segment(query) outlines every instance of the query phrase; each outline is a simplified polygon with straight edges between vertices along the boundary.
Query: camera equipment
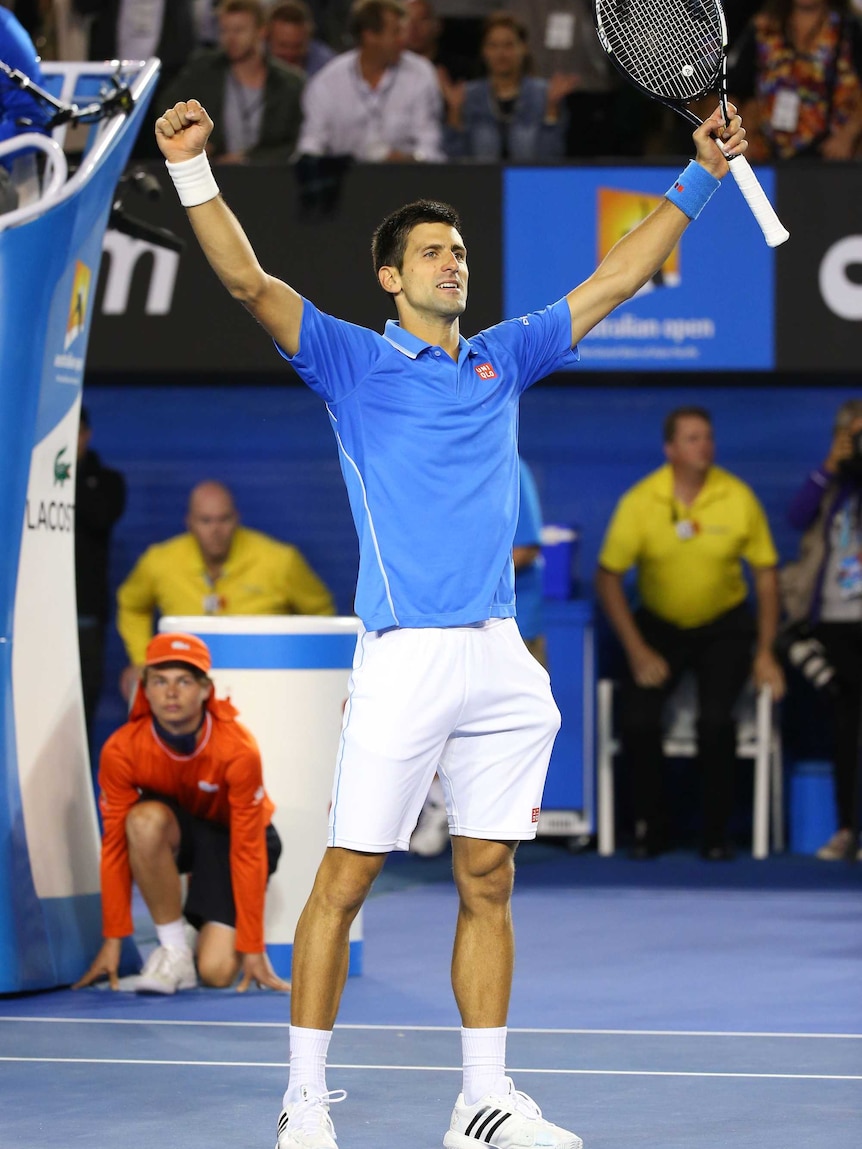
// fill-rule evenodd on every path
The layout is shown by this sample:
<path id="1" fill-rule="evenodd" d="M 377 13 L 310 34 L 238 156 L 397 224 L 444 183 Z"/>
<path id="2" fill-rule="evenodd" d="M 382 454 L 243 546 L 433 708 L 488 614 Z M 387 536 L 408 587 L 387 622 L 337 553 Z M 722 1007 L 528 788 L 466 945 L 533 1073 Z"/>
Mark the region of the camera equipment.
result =
<path id="1" fill-rule="evenodd" d="M 82 107 L 76 104 L 63 102 L 31 80 L 26 74 L 0 60 L 0 72 L 15 86 L 30 93 L 37 99 L 54 109 L 54 113 L 46 125 L 46 130 L 50 131 L 63 123 L 94 123 L 118 112 L 128 113 L 134 105 L 134 100 L 127 84 L 121 82 L 119 65 L 116 76 L 110 78 L 110 86 L 96 100 Z"/>
<path id="2" fill-rule="evenodd" d="M 787 625 L 776 638 L 775 647 L 776 653 L 796 668 L 815 689 L 833 691 L 837 689 L 835 669 L 828 660 L 825 647 L 813 633 L 807 620 Z"/>

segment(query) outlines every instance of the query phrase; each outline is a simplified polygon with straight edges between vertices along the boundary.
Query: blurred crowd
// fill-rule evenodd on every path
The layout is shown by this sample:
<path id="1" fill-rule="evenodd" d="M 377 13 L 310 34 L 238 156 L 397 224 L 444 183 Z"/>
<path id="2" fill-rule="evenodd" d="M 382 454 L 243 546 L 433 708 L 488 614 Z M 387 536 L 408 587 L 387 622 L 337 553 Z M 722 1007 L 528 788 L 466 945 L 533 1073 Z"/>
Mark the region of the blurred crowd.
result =
<path id="1" fill-rule="evenodd" d="M 223 163 L 285 163 L 303 156 L 346 157 L 365 162 L 467 160 L 534 162 L 601 156 L 647 157 L 689 151 L 689 128 L 675 113 L 643 97 L 620 80 L 598 43 L 588 0 L 508 0 L 356 0 L 118 0 L 6 0 L 44 60 L 160 57 L 163 68 L 156 106 L 196 95 L 209 109 L 217 126 L 211 158 Z M 750 158 L 766 163 L 808 156 L 830 160 L 858 159 L 862 153 L 862 0 L 766 0 L 761 6 L 744 0 L 725 0 L 730 45 L 728 87 L 750 130 Z"/>

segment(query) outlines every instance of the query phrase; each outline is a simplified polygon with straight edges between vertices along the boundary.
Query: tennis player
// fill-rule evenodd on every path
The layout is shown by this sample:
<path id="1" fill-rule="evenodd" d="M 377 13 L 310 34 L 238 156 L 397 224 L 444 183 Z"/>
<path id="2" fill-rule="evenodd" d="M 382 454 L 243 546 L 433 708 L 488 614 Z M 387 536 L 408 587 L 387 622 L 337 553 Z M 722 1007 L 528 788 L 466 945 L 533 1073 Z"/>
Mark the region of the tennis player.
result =
<path id="1" fill-rule="evenodd" d="M 725 127 L 718 111 L 693 134 L 698 154 L 653 213 L 613 248 L 593 276 L 542 311 L 501 323 L 467 341 L 459 332 L 468 292 L 468 261 L 458 215 L 450 206 L 425 200 L 402 207 L 378 225 L 372 249 L 375 276 L 398 312 L 381 335 L 328 316 L 262 268 L 238 222 L 220 196 L 204 150 L 213 123 L 199 101 L 174 104 L 156 123 L 156 136 L 202 249 L 228 291 L 254 315 L 305 382 L 326 401 L 361 545 L 356 608 L 365 628 L 358 640 L 334 778 L 329 844 L 295 935 L 289 1081 L 278 1126 L 277 1149 L 336 1149 L 329 1095 L 325 1075 L 327 1050 L 348 970 L 348 929 L 392 849 L 405 849 L 433 775 L 438 770 L 446 796 L 459 907 L 452 967 L 453 989 L 462 1021 L 464 1083 L 442 1143 L 447 1148 L 581 1149 L 581 1138 L 544 1120 L 537 1105 L 505 1076 L 506 1026 L 514 952 L 510 905 L 517 842 L 534 838 L 548 761 L 559 720 L 546 673 L 527 650 L 516 628 L 511 552 L 518 510 L 517 419 L 521 391 L 543 376 L 575 363 L 577 341 L 656 273 L 729 169 L 713 137 L 735 152 L 745 151 L 745 134 L 738 115 Z"/>

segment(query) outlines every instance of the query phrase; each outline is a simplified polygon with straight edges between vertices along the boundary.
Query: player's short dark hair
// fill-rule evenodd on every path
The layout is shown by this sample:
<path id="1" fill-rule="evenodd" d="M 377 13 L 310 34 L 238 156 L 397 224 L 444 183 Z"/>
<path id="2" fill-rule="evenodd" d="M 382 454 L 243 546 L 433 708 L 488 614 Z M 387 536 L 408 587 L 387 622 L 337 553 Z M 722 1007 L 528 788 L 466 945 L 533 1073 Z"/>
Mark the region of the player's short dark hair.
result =
<path id="1" fill-rule="evenodd" d="M 679 419 L 691 417 L 699 418 L 712 427 L 712 419 L 709 411 L 705 407 L 694 405 L 686 405 L 674 409 L 667 414 L 663 422 L 663 442 L 667 444 L 671 443 L 675 436 Z"/>
<path id="2" fill-rule="evenodd" d="M 363 32 L 368 31 L 379 33 L 383 30 L 386 14 L 392 12 L 400 18 L 406 17 L 407 12 L 404 4 L 397 0 L 356 0 L 350 10 L 348 20 L 348 32 L 357 44 Z"/>
<path id="3" fill-rule="evenodd" d="M 457 212 L 451 205 L 438 201 L 422 199 L 405 205 L 388 215 L 377 227 L 372 237 L 372 257 L 375 276 L 384 265 L 394 267 L 401 271 L 409 235 L 416 226 L 426 223 L 443 223 L 455 228 L 460 234 L 462 230 L 460 218 Z"/>

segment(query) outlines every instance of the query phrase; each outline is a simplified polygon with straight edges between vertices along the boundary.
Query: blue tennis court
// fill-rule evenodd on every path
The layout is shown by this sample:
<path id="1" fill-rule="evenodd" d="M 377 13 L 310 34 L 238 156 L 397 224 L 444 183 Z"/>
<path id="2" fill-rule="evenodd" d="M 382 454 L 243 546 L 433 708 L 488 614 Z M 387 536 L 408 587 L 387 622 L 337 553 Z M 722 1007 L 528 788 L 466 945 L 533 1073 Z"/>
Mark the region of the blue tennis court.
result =
<path id="1" fill-rule="evenodd" d="M 509 1071 L 553 1119 L 581 1134 L 588 1149 L 788 1149 L 857 1149 L 862 1140 L 862 995 L 859 991 L 862 903 L 859 868 L 792 858 L 711 866 L 688 854 L 675 854 L 646 865 L 591 856 L 572 857 L 542 843 L 522 848 L 514 907 L 519 943 L 509 1042 Z M 197 990 L 163 1000 L 93 989 L 6 998 L 0 1002 L 1 1145 L 13 1149 L 121 1144 L 139 1149 L 271 1146 L 286 1073 L 288 1000 L 271 993 Z M 332 1110 L 341 1149 L 433 1149 L 440 1146 L 460 1080 L 458 1021 L 448 983 L 448 959 L 456 908 L 446 861 L 397 856 L 390 860 L 365 911 L 365 974 L 350 980 L 331 1050 L 330 1088 L 345 1088 L 350 1097 Z"/>

